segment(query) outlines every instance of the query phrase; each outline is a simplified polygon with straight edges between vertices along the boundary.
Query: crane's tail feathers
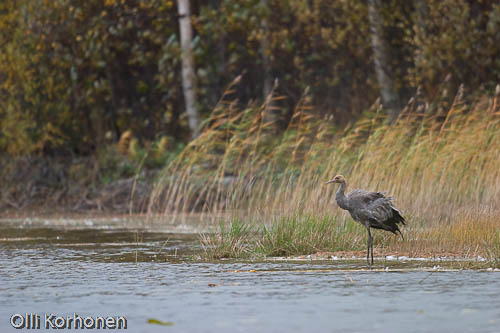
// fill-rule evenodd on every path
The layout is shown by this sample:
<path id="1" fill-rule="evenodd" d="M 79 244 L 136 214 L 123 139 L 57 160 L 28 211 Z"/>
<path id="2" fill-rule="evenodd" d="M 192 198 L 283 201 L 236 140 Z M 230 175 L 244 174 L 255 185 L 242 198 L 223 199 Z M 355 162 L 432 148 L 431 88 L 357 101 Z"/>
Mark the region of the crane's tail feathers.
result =
<path id="1" fill-rule="evenodd" d="M 405 226 L 405 222 L 406 222 L 404 218 L 397 209 L 393 208 L 393 216 L 389 219 L 385 221 L 385 225 L 384 229 L 390 231 L 395 234 L 397 235 L 399 232 L 399 234 L 404 241 L 404 237 L 402 233 L 399 228 L 398 224 L 400 223 Z"/>
<path id="2" fill-rule="evenodd" d="M 397 221 L 396 223 L 402 223 L 403 225 L 407 224 L 404 222 L 406 222 L 405 218 L 402 216 L 400 211 L 394 207 L 392 207 L 393 212 L 394 216 Z"/>

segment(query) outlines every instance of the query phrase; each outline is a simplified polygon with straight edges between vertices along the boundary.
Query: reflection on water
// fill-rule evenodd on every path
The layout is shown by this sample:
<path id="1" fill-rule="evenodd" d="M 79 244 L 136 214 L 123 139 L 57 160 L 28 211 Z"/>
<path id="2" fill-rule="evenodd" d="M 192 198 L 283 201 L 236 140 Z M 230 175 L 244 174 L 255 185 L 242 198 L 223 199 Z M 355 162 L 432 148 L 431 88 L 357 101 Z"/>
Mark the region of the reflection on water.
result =
<path id="1" fill-rule="evenodd" d="M 365 270 L 364 261 L 292 262 L 200 262 L 196 260 L 197 235 L 165 233 L 145 229 L 85 228 L 81 226 L 70 230 L 55 226 L 15 228 L 10 223 L 2 223 L 0 229 L 0 332 L 15 331 L 10 325 L 10 317 L 15 313 L 35 312 L 42 315 L 47 312 L 63 316 L 77 314 L 81 316 L 125 316 L 128 320 L 128 332 L 194 332 L 275 331 L 304 332 L 308 331 L 352 332 L 499 332 L 500 322 L 500 273 L 479 271 L 451 271 L 413 270 L 419 263 L 400 264 L 392 262 L 380 263 L 375 271 Z M 151 318 L 166 322 L 173 322 L 173 326 L 152 325 L 147 322 Z M 392 265 L 386 273 L 384 265 Z"/>

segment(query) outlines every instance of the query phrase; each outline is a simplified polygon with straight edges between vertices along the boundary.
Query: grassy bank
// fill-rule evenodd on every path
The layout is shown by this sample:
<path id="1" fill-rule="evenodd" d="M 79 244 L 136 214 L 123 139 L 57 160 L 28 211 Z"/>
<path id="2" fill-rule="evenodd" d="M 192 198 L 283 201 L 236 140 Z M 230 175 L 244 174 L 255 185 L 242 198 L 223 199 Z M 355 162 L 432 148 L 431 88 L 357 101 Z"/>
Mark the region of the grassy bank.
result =
<path id="1" fill-rule="evenodd" d="M 465 256 L 480 255 L 499 258 L 500 204 L 500 96 L 487 96 L 466 100 L 461 94 L 452 101 L 427 104 L 410 101 L 396 122 L 389 126 L 380 105 L 375 104 L 359 122 L 344 130 L 337 129 L 310 107 L 307 93 L 302 97 L 286 130 L 277 137 L 272 114 L 279 107 L 280 97 L 270 97 L 263 105 L 241 108 L 231 99 L 232 85 L 218 104 L 200 136 L 188 145 L 175 161 L 168 166 L 154 188 L 148 207 L 148 212 L 187 213 L 201 212 L 206 219 L 216 216 L 222 211 L 230 213 L 229 225 L 235 221 L 251 221 L 250 226 L 241 229 L 237 243 L 247 249 L 221 256 L 243 256 L 249 253 L 262 253 L 266 255 L 287 255 L 326 250 L 361 250 L 365 245 L 366 237 L 345 212 L 337 207 L 333 197 L 336 186 L 324 186 L 324 182 L 336 174 L 344 174 L 349 189 L 383 190 L 396 197 L 396 204 L 403 212 L 409 223 L 403 230 L 408 237 L 405 241 L 377 233 L 378 249 L 415 255 L 425 253 L 457 253 Z M 204 239 L 208 256 L 213 256 L 210 251 L 225 243 L 216 239 L 228 232 L 227 227 L 219 233 Z"/>
<path id="2" fill-rule="evenodd" d="M 341 221 L 330 216 L 294 216 L 276 218 L 267 225 L 256 225 L 236 219 L 231 222 L 221 224 L 218 232 L 200 235 L 200 240 L 203 250 L 203 257 L 207 259 L 238 258 L 292 257 L 307 254 L 315 254 L 320 258 L 327 258 L 331 256 L 343 256 L 349 258 L 353 256 L 362 257 L 366 256 L 366 230 L 354 221 Z M 434 258 L 439 257 L 476 259 L 480 257 L 500 263 L 500 228 L 497 216 L 491 216 L 492 219 L 471 217 L 449 224 L 426 226 L 410 226 L 404 229 L 405 239 L 379 231 L 373 231 L 376 256 L 400 256 Z"/>
<path id="3" fill-rule="evenodd" d="M 366 245 L 366 241 L 363 237 L 366 232 L 362 227 L 352 223 L 340 223 L 329 215 L 320 217 L 308 215 L 275 217 L 268 225 L 256 225 L 236 218 L 228 224 L 222 223 L 218 232 L 210 234 L 201 235 L 200 239 L 204 252 L 204 256 L 209 259 L 232 258 L 245 258 L 289 256 L 313 253 L 327 250 L 334 251 L 349 249 L 361 250 Z"/>

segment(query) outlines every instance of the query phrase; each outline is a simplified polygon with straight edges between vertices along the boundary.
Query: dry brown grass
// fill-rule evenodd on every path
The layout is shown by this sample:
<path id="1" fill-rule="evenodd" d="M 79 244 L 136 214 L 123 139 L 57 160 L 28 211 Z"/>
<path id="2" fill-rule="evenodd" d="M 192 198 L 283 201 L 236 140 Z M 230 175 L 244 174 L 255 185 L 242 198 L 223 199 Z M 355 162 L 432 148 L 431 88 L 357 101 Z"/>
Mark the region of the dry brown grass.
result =
<path id="1" fill-rule="evenodd" d="M 436 225 L 411 228 L 407 233 L 407 240 L 403 242 L 399 242 L 394 239 L 388 240 L 385 249 L 394 253 L 403 253 L 411 257 L 422 256 L 428 257 L 435 256 L 448 256 L 455 257 L 476 258 L 479 256 L 492 260 L 500 260 L 500 229 L 498 213 L 492 214 L 486 214 L 482 212 L 469 213 L 457 218 L 450 223 L 434 224 Z"/>
<path id="2" fill-rule="evenodd" d="M 339 224 L 352 223 L 347 213 L 336 206 L 333 196 L 334 186 L 323 186 L 326 180 L 339 173 L 345 176 L 351 189 L 384 190 L 397 198 L 396 204 L 404 212 L 409 224 L 404 230 L 407 240 L 401 241 L 394 237 L 380 236 L 379 248 L 410 253 L 459 253 L 464 256 L 480 255 L 499 259 L 500 209 L 500 118 L 499 96 L 481 98 L 467 103 L 458 97 L 446 110 L 443 105 L 417 110 L 417 106 L 410 102 L 395 124 L 388 125 L 379 105 L 375 104 L 365 117 L 349 129 L 338 131 L 328 119 L 320 119 L 309 105 L 307 93 L 303 96 L 286 131 L 280 136 L 275 136 L 274 124 L 266 121 L 266 113 L 280 101 L 273 94 L 262 106 L 250 106 L 242 110 L 230 99 L 237 82 L 233 82 L 208 120 L 200 137 L 189 144 L 180 156 L 166 168 L 153 193 L 148 208 L 149 212 L 180 213 L 202 212 L 204 219 L 227 210 L 234 216 L 269 225 L 277 217 L 297 216 L 302 214 L 319 217 L 328 215 Z"/>

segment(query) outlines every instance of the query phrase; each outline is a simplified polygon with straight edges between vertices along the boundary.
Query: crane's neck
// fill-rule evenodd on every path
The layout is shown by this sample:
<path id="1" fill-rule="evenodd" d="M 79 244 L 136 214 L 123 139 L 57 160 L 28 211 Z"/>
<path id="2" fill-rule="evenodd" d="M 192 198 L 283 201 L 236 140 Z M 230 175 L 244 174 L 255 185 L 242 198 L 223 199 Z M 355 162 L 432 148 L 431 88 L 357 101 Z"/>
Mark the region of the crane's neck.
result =
<path id="1" fill-rule="evenodd" d="M 343 209 L 348 209 L 348 204 L 347 199 L 345 195 L 345 190 L 347 186 L 346 182 L 345 181 L 341 183 L 340 184 L 340 185 L 336 193 L 336 194 L 335 198 L 338 205 Z"/>

